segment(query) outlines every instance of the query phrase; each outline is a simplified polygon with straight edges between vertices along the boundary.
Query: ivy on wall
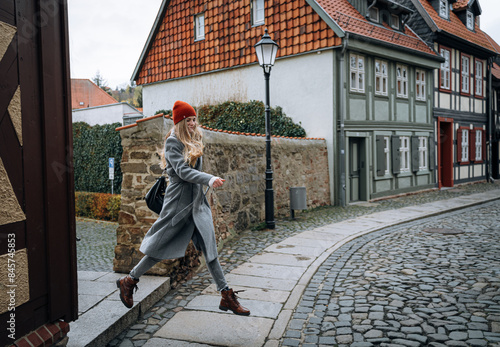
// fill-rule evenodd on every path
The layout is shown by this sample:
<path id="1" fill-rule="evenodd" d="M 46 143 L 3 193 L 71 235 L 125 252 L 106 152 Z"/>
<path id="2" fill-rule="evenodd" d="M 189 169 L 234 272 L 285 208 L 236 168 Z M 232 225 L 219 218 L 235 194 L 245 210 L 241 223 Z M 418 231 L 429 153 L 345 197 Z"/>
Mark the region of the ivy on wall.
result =
<path id="1" fill-rule="evenodd" d="M 210 128 L 247 133 L 256 133 L 265 134 L 265 107 L 263 102 L 254 100 L 246 103 L 229 101 L 216 105 L 206 105 L 198 107 L 197 111 L 199 123 Z M 305 137 L 306 133 L 300 124 L 293 123 L 295 122 L 283 112 L 282 108 L 279 106 L 275 108 L 271 108 L 271 113 L 270 117 L 271 123 L 271 135 L 295 137 Z M 166 115 L 171 115 L 171 110 L 158 110 L 156 114 L 162 113 Z"/>
<path id="2" fill-rule="evenodd" d="M 122 174 L 120 165 L 123 149 L 121 145 L 121 140 L 120 133 L 114 130 L 122 124 L 118 123 L 91 126 L 84 122 L 77 122 L 73 124 L 74 169 L 75 185 L 75 191 L 106 193 L 111 193 L 111 182 L 109 179 L 109 169 L 108 158 L 114 158 L 114 170 L 113 191 L 116 195 L 121 193 Z"/>

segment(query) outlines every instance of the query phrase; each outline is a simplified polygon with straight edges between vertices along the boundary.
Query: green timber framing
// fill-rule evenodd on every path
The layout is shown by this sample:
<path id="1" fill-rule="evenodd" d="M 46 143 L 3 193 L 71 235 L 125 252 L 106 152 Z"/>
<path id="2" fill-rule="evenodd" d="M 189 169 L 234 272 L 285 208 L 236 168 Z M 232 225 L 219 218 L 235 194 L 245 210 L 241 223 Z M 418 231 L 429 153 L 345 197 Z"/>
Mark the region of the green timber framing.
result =
<path id="1" fill-rule="evenodd" d="M 335 175 L 337 179 L 337 192 L 342 192 L 345 184 L 345 202 L 366 201 L 385 196 L 436 187 L 436 177 L 434 169 L 433 81 L 433 70 L 439 67 L 443 59 L 438 56 L 432 56 L 394 45 L 386 44 L 366 37 L 351 34 L 344 38 L 345 53 L 337 51 L 339 55 L 346 55 L 338 59 L 349 61 L 354 57 L 362 57 L 364 61 L 365 87 L 363 92 L 353 91 L 351 77 L 352 72 L 350 64 L 340 64 L 338 73 L 346 82 L 343 89 L 339 86 L 339 98 L 344 100 L 338 104 L 338 127 L 344 129 L 344 137 L 338 132 L 339 147 L 345 149 L 345 155 L 338 155 L 337 171 Z M 376 76 L 375 67 L 376 61 L 385 63 L 387 68 L 387 88 L 385 93 L 376 92 Z M 398 96 L 397 66 L 406 67 L 407 87 L 406 97 Z M 424 75 L 424 100 L 416 100 L 416 78 L 417 70 Z M 425 138 L 424 165 L 419 164 L 419 138 Z M 402 140 L 410 146 L 408 152 L 400 152 Z M 341 172 L 343 165 L 346 172 Z M 341 196 L 339 204 L 343 205 Z M 345 182 L 341 181 L 345 174 Z M 345 118 L 341 116 L 344 112 Z"/>

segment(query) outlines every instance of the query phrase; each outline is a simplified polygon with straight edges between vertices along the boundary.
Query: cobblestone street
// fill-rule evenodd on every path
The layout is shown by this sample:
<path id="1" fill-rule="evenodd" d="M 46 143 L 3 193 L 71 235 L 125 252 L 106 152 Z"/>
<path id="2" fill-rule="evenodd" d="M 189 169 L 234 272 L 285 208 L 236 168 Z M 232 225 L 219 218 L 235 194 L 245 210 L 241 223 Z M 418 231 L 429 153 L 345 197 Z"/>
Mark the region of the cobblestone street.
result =
<path id="1" fill-rule="evenodd" d="M 113 267 L 114 249 L 116 242 L 116 233 L 117 223 L 101 221 L 97 221 L 89 219 L 77 218 L 76 225 L 77 237 L 80 239 L 77 242 L 77 267 L 79 271 L 100 271 L 105 272 L 112 271 Z"/>
<path id="2" fill-rule="evenodd" d="M 320 345 L 359 346 L 484 346 L 500 344 L 500 203 L 494 202 L 479 207 L 459 211 L 375 232 L 347 243 L 332 254 L 322 265 L 306 289 L 284 336 L 283 346 L 315 346 Z M 460 234 L 448 235 L 429 231 L 454 230 Z"/>

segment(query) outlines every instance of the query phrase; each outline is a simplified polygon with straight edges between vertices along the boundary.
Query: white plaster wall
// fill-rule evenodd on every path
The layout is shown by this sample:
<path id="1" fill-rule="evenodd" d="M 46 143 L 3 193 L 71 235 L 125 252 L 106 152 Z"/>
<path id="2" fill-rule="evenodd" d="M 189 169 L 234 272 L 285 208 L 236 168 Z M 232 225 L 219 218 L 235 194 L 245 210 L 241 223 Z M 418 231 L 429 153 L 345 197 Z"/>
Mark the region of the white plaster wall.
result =
<path id="1" fill-rule="evenodd" d="M 123 116 L 126 115 L 131 116 L 136 115 L 143 116 L 138 111 L 126 103 L 118 103 L 116 104 L 106 105 L 81 109 L 76 109 L 72 111 L 72 121 L 77 122 L 82 121 L 87 123 L 90 125 L 99 125 L 115 123 L 116 122 L 123 123 Z"/>
<path id="2" fill-rule="evenodd" d="M 333 122 L 333 51 L 325 51 L 320 54 L 315 53 L 277 60 L 271 72 L 270 85 L 270 94 L 271 106 L 281 106 L 286 114 L 297 122 L 301 122 L 309 137 L 331 137 Z M 160 109 L 172 109 L 175 100 L 183 100 L 195 106 L 210 104 L 215 104 L 227 101 L 237 101 L 246 102 L 252 100 L 265 100 L 265 85 L 263 72 L 261 66 L 255 65 L 166 82 L 152 84 L 143 86 L 143 112 L 146 117 L 154 115 Z"/>
<path id="3" fill-rule="evenodd" d="M 473 173 L 474 177 L 479 177 L 483 176 L 484 164 L 482 164 L 476 165 L 478 164 L 474 165 L 474 171 Z"/>
<path id="4" fill-rule="evenodd" d="M 473 110 L 477 113 L 483 113 L 483 109 L 484 101 L 481 99 L 474 99 L 475 105 L 475 109 Z"/>
<path id="5" fill-rule="evenodd" d="M 460 171 L 460 179 L 470 178 L 469 175 L 469 167 L 464 166 L 460 166 L 462 167 L 459 167 Z"/>
<path id="6" fill-rule="evenodd" d="M 318 137 L 326 139 L 329 154 L 330 182 L 333 203 L 333 191 L 334 183 L 333 179 L 334 117 L 334 98 L 333 94 L 335 57 L 333 49 L 318 53 L 312 53 L 289 58 L 278 59 L 272 69 L 270 79 L 270 99 L 272 107 L 281 106 L 285 114 L 303 126 L 308 137 Z M 265 83 L 263 71 L 259 64 L 254 65 L 165 82 L 152 84 L 143 86 L 143 112 L 146 117 L 151 116 L 157 111 L 163 109 L 172 109 L 175 100 L 185 101 L 195 106 L 207 104 L 215 104 L 231 100 L 245 102 L 252 100 L 258 100 L 265 101 Z"/>
<path id="7" fill-rule="evenodd" d="M 460 98 L 460 111 L 465 112 L 469 112 L 470 110 L 470 101 L 468 97 L 464 97 L 462 95 Z"/>
<path id="8" fill-rule="evenodd" d="M 440 96 L 440 102 L 439 107 L 441 108 L 450 109 L 451 107 L 450 103 L 450 99 L 449 94 L 445 93 L 440 93 L 439 98 Z"/>

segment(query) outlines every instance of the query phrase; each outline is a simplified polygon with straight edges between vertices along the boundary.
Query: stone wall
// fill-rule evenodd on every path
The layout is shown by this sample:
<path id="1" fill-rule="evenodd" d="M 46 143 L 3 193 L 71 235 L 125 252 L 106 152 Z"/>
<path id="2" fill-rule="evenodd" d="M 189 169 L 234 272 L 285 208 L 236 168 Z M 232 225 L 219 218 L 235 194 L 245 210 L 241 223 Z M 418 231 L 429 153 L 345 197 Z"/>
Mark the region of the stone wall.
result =
<path id="1" fill-rule="evenodd" d="M 222 248 L 223 242 L 239 232 L 265 220 L 265 137 L 259 135 L 232 133 L 211 130 L 204 128 L 205 153 L 204 158 L 204 171 L 226 179 L 225 186 L 216 190 L 211 189 L 207 195 L 212 210 L 218 246 Z M 127 272 L 144 256 L 138 250 L 143 237 L 158 216 L 148 209 L 143 198 L 158 176 L 162 173 L 158 151 L 162 149 L 164 136 L 173 126 L 173 122 L 162 115 L 139 120 L 136 124 L 119 128 L 122 140 L 123 152 L 121 167 L 123 174 L 121 208 L 117 233 L 117 245 L 115 249 L 114 270 L 118 272 Z M 331 204 L 328 176 L 327 149 L 324 139 L 296 139 L 272 137 L 273 188 L 275 193 L 275 216 L 285 216 L 289 214 L 289 187 L 306 186 L 308 208 Z M 189 274 L 191 269 L 200 265 L 200 256 L 191 244 L 184 258 L 159 263 L 148 272 L 149 274 L 170 275 L 174 283 Z"/>

